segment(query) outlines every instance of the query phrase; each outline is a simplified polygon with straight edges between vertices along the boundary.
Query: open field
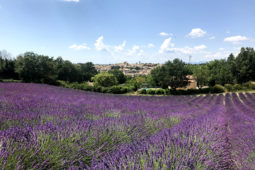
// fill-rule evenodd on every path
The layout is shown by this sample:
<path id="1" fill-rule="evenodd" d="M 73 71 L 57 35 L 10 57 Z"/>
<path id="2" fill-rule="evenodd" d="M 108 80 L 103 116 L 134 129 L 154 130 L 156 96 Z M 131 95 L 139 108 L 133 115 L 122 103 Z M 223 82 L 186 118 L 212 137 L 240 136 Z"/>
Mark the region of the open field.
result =
<path id="1" fill-rule="evenodd" d="M 133 169 L 254 169 L 255 165 L 255 93 L 235 93 L 223 95 L 183 96 L 165 96 L 161 97 L 112 95 L 86 92 L 46 85 L 17 83 L 0 83 L 0 169 Z"/>

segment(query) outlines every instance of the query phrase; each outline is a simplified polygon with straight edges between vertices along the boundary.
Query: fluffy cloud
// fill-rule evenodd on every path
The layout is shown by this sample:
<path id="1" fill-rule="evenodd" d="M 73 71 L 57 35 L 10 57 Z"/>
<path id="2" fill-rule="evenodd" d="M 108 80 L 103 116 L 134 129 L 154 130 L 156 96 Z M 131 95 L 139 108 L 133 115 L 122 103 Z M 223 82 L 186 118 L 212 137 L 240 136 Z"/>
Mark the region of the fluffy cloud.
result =
<path id="1" fill-rule="evenodd" d="M 100 36 L 96 41 L 95 45 L 94 43 L 96 50 L 101 51 L 105 51 L 103 50 L 108 51 L 109 49 L 110 48 L 106 45 L 105 45 L 103 41 L 104 37 L 102 36 Z"/>
<path id="2" fill-rule="evenodd" d="M 171 52 L 174 46 L 175 45 L 171 42 L 172 38 L 170 37 L 167 39 L 165 39 L 160 48 L 159 53 Z"/>
<path id="3" fill-rule="evenodd" d="M 79 45 L 75 44 L 71 45 L 69 48 L 77 50 L 84 50 L 82 49 L 87 50 L 91 49 L 87 46 L 88 45 L 84 43 L 84 44 Z"/>
<path id="4" fill-rule="evenodd" d="M 190 55 L 196 53 L 200 53 L 204 51 L 207 47 L 206 45 L 202 45 L 191 47 L 187 46 L 182 48 L 177 48 L 173 47 L 176 46 L 170 41 L 172 40 L 171 37 L 165 40 L 164 41 L 161 46 L 159 52 L 160 54 L 167 53 L 173 53 L 188 54 Z"/>
<path id="5" fill-rule="evenodd" d="M 159 35 L 163 37 L 166 36 L 173 36 L 173 34 L 171 33 L 161 32 Z"/>
<path id="6" fill-rule="evenodd" d="M 191 31 L 188 35 L 188 37 L 195 38 L 200 38 L 205 36 L 207 32 L 203 30 L 200 28 L 195 28 L 191 30 Z"/>
<path id="7" fill-rule="evenodd" d="M 141 55 L 145 52 L 139 47 L 141 46 L 135 45 L 134 45 L 130 51 L 129 49 L 128 56 L 134 55 L 139 56 L 143 56 Z"/>
<path id="8" fill-rule="evenodd" d="M 227 37 L 223 40 L 226 42 L 230 42 L 235 44 L 241 42 L 241 41 L 245 41 L 249 39 L 247 37 L 238 35 L 239 36 L 235 36 Z"/>
<path id="9" fill-rule="evenodd" d="M 200 51 L 198 50 L 203 50 L 207 48 L 205 45 L 201 45 L 200 46 L 196 46 L 195 45 L 194 50 Z"/>
<path id="10" fill-rule="evenodd" d="M 77 3 L 81 1 L 79 0 L 64 0 L 62 1 L 69 2 L 73 2 Z"/>
<path id="11" fill-rule="evenodd" d="M 117 46 L 114 47 L 115 51 L 119 52 L 117 51 L 123 51 L 125 46 L 126 46 L 126 41 L 124 41 L 121 45 Z"/>
<path id="12" fill-rule="evenodd" d="M 162 32 L 161 31 L 160 36 L 168 36 L 168 33 Z"/>

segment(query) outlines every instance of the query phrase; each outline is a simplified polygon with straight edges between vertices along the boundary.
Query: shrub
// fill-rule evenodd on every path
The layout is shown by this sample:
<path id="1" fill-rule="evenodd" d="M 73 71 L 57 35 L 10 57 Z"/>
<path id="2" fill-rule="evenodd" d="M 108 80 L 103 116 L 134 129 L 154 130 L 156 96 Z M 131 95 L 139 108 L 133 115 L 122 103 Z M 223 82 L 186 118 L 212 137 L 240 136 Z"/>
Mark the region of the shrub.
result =
<path id="1" fill-rule="evenodd" d="M 213 93 L 223 93 L 225 90 L 224 86 L 217 84 L 213 87 L 212 92 Z"/>
<path id="2" fill-rule="evenodd" d="M 113 86 L 118 84 L 117 78 L 112 74 L 104 72 L 102 72 L 98 74 L 93 77 L 92 78 L 92 79 L 94 83 L 94 85 L 105 87 L 108 87 Z"/>
<path id="3" fill-rule="evenodd" d="M 165 94 L 165 90 L 163 89 L 156 89 L 155 92 L 155 94 L 160 95 Z"/>
<path id="4" fill-rule="evenodd" d="M 98 86 L 93 86 L 93 91 L 96 92 L 102 92 L 102 87 Z"/>
<path id="5" fill-rule="evenodd" d="M 139 89 L 138 92 L 140 94 L 147 94 L 147 93 L 146 89 L 142 88 L 144 89 Z"/>
<path id="6" fill-rule="evenodd" d="M 229 92 L 233 90 L 233 85 L 231 84 L 225 84 L 224 87 L 228 90 L 226 91 L 230 91 Z"/>
<path id="7" fill-rule="evenodd" d="M 109 93 L 110 89 L 109 91 L 109 88 L 105 87 L 100 87 L 100 91 L 96 91 L 98 92 L 107 93 Z M 97 89 L 99 89 L 98 87 Z"/>
<path id="8" fill-rule="evenodd" d="M 239 84 L 235 84 L 233 87 L 234 92 L 235 91 L 242 90 L 242 86 Z"/>
<path id="9" fill-rule="evenodd" d="M 147 94 L 154 95 L 156 91 L 157 90 L 151 89 L 150 88 L 147 92 Z"/>
<path id="10" fill-rule="evenodd" d="M 58 82 L 60 86 L 67 88 L 69 87 L 67 86 L 69 86 L 67 82 L 60 80 L 56 81 Z"/>
<path id="11" fill-rule="evenodd" d="M 243 84 L 242 85 L 242 89 L 251 89 L 249 90 L 254 89 L 255 89 L 255 84 L 250 81 L 251 82 L 247 82 Z"/>
<path id="12" fill-rule="evenodd" d="M 117 94 L 121 94 L 121 87 L 119 86 L 111 86 L 113 87 L 109 87 L 107 92 L 110 93 Z"/>
<path id="13" fill-rule="evenodd" d="M 121 94 L 128 93 L 126 92 L 132 91 L 132 89 L 127 87 L 121 87 Z"/>
<path id="14" fill-rule="evenodd" d="M 255 90 L 255 84 L 252 83 L 251 88 L 251 89 Z"/>

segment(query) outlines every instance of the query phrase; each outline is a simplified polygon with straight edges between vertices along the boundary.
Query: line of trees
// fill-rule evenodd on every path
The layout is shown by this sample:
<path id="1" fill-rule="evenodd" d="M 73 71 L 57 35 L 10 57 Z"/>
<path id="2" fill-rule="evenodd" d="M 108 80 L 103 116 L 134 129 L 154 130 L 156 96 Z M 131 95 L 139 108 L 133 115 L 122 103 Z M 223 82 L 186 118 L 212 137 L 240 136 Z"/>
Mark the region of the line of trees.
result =
<path id="1" fill-rule="evenodd" d="M 77 82 L 90 81 L 93 76 L 97 74 L 97 70 L 95 69 L 94 64 L 90 62 L 77 64 L 74 64 L 67 60 L 63 60 L 60 56 L 56 59 L 47 56 L 41 55 L 36 54 L 32 52 L 27 52 L 23 55 L 19 55 L 16 59 L 11 59 L 5 55 L 0 54 L 0 78 L 5 79 L 15 79 L 20 78 L 22 81 L 27 82 L 45 83 L 50 84 L 56 84 L 57 80 L 61 80 L 71 82 Z"/>
<path id="2" fill-rule="evenodd" d="M 41 83 L 56 84 L 58 79 L 70 83 L 75 82 L 79 83 L 89 81 L 94 81 L 94 86 L 101 87 L 106 87 L 108 88 L 112 86 L 125 85 L 135 90 L 142 87 L 160 87 L 166 89 L 169 87 L 174 90 L 177 88 L 187 86 L 189 82 L 186 75 L 193 75 L 197 82 L 198 87 L 201 88 L 204 86 L 213 86 L 217 84 L 223 85 L 228 84 L 241 84 L 250 81 L 255 81 L 255 52 L 253 48 L 241 48 L 240 52 L 236 57 L 231 53 L 227 59 L 215 60 L 207 63 L 199 64 L 187 64 L 177 58 L 172 61 L 167 61 L 163 66 L 158 67 L 151 71 L 151 74 L 147 76 L 130 77 L 126 76 L 117 68 L 113 68 L 108 73 L 104 72 L 98 73 L 94 66 L 91 62 L 76 64 L 74 64 L 67 60 L 64 60 L 60 57 L 56 59 L 50 57 L 29 52 L 19 56 L 15 59 L 10 58 L 9 54 L 5 51 L 0 52 L 0 79 L 15 79 L 19 78 L 25 82 L 32 82 Z"/>
<path id="3" fill-rule="evenodd" d="M 237 83 L 241 84 L 246 82 L 255 80 L 255 52 L 253 48 L 241 48 L 240 53 L 236 57 L 231 53 L 227 59 L 215 60 L 207 63 L 201 64 L 186 64 L 182 61 L 178 59 L 174 59 L 173 62 L 169 61 L 162 66 L 158 67 L 151 71 L 152 85 L 167 89 L 166 88 L 170 87 L 175 90 L 178 87 L 184 87 L 188 85 L 187 75 L 193 75 L 197 82 L 197 86 L 200 88 L 204 86 L 213 86 L 217 84 L 223 85 L 228 84 L 237 84 Z"/>

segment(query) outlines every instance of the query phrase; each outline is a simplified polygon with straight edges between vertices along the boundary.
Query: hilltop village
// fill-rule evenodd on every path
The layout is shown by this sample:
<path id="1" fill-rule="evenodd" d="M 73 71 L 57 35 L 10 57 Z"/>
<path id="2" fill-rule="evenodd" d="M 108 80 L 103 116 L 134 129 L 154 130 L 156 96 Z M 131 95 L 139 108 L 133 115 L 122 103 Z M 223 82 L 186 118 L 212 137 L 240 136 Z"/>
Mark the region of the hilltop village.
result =
<path id="1" fill-rule="evenodd" d="M 151 71 L 152 70 L 157 67 L 163 65 L 161 64 L 147 63 L 143 63 L 139 62 L 139 63 L 132 64 L 125 62 L 121 63 L 115 64 L 95 64 L 95 67 L 99 72 L 104 71 L 108 72 L 109 70 L 114 69 L 118 69 L 122 71 L 125 75 L 131 76 L 133 77 L 143 75 L 149 75 Z"/>

